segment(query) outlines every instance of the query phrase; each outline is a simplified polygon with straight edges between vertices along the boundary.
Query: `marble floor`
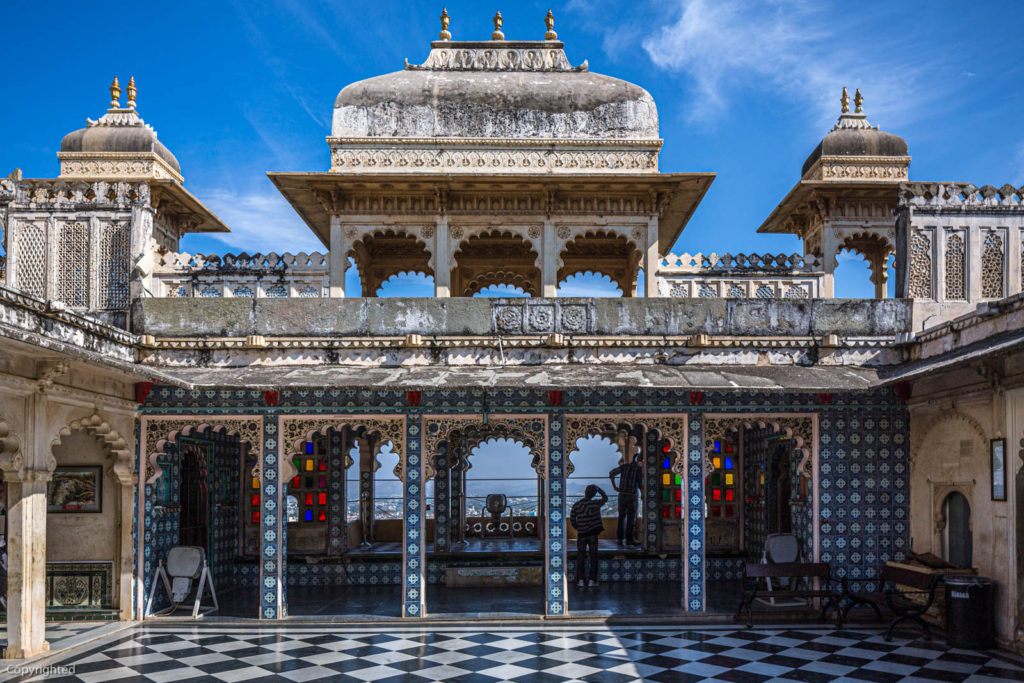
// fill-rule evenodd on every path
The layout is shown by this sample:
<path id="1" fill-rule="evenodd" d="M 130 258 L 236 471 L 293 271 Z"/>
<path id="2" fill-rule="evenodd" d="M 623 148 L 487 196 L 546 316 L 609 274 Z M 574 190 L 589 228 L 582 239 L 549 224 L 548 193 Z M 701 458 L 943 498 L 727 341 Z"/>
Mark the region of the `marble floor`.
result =
<path id="1" fill-rule="evenodd" d="M 876 628 L 778 625 L 746 629 L 733 626 L 611 626 L 594 622 L 520 625 L 479 622 L 414 625 L 358 626 L 324 624 L 144 623 L 111 635 L 71 654 L 47 658 L 45 672 L 7 671 L 12 680 L 57 682 L 134 680 L 159 682 L 228 683 L 239 681 L 457 681 L 467 683 L 507 681 L 534 683 L 569 681 L 648 681 L 680 683 L 691 681 L 901 681 L 1024 681 L 1024 661 L 1001 652 L 978 652 L 949 648 L 941 642 L 898 638 L 887 644 Z"/>

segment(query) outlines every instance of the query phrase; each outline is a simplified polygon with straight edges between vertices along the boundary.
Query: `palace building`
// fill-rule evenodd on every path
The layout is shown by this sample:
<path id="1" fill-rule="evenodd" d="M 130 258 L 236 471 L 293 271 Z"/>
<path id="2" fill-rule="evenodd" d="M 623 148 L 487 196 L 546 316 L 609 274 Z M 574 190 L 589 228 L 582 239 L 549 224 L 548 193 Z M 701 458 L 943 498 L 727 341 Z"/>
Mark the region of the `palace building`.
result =
<path id="1" fill-rule="evenodd" d="M 566 517 L 585 484 L 608 478 L 587 456 L 592 445 L 645 467 L 636 546 L 617 545 L 613 511 L 600 544 L 602 591 L 624 586 L 687 617 L 732 613 L 743 562 L 761 558 L 768 533 L 795 533 L 803 560 L 825 562 L 855 587 L 874 578 L 884 562 L 926 552 L 994 579 L 996 634 L 1003 646 L 1024 643 L 1024 189 L 911 179 L 909 143 L 868 123 L 860 92 L 843 96 L 837 122 L 794 175 L 795 185 L 757 230 L 799 236 L 803 254 L 672 253 L 715 175 L 659 167 L 663 127 L 653 97 L 638 85 L 593 72 L 564 49 L 549 18 L 543 40 L 506 40 L 498 15 L 490 41 L 454 41 L 445 19 L 423 62 L 343 87 L 335 102 L 323 168 L 268 176 L 324 247 L 318 253 L 192 255 L 179 250 L 184 235 L 231 229 L 188 190 L 173 145 L 141 117 L 134 79 L 123 94 L 115 78 L 107 112 L 62 139 L 56 178 L 24 178 L 18 170 L 0 181 L 0 221 L 4 242 L 0 296 L 0 451 L 7 550 L 7 657 L 44 652 L 46 619 L 145 619 L 167 603 L 153 575 L 175 545 L 202 547 L 225 614 L 262 620 L 367 614 L 410 618 L 481 610 L 460 602 L 464 587 L 488 587 L 494 610 L 559 618 L 623 608 L 573 586 L 576 536 Z M 836 256 L 848 249 L 869 261 L 876 299 L 835 299 Z M 585 272 L 604 274 L 623 292 L 620 298 L 561 298 L 558 284 Z M 432 279 L 433 298 L 378 297 L 385 281 L 409 271 Z M 519 474 L 508 480 L 481 480 L 472 468 L 495 443 Z M 493 285 L 512 285 L 528 297 L 473 297 Z M 886 298 L 887 263 L 895 256 L 895 298 Z M 362 291 L 345 291 L 350 258 Z"/>

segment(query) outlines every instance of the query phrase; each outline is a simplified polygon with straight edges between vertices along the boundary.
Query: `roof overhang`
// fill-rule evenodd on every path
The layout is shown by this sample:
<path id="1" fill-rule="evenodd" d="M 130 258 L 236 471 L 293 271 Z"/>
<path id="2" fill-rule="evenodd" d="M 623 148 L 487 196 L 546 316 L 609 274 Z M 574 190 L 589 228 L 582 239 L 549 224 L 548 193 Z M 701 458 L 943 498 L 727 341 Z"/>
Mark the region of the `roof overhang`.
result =
<path id="1" fill-rule="evenodd" d="M 329 246 L 330 212 L 321 197 L 332 192 L 353 193 L 382 190 L 402 194 L 417 194 L 431 198 L 452 193 L 508 191 L 546 195 L 549 191 L 558 194 L 625 192 L 656 195 L 659 209 L 659 252 L 668 253 L 690 219 L 715 177 L 714 173 L 628 174 L 584 174 L 568 176 L 512 174 L 479 175 L 439 174 L 359 174 L 281 172 L 267 174 L 325 246 Z"/>
<path id="2" fill-rule="evenodd" d="M 853 181 L 843 182 L 812 180 L 800 180 L 789 192 L 757 230 L 758 233 L 792 234 L 803 236 L 802 225 L 806 223 L 803 219 L 819 211 L 815 204 L 816 200 L 838 198 L 889 201 L 894 209 L 898 200 L 898 189 L 902 181 L 883 182 L 877 181 Z"/>
<path id="3" fill-rule="evenodd" d="M 151 194 L 157 205 L 157 212 L 187 217 L 189 228 L 183 232 L 230 232 L 230 228 L 215 214 L 179 183 L 172 180 L 153 179 L 148 181 L 151 187 Z"/>

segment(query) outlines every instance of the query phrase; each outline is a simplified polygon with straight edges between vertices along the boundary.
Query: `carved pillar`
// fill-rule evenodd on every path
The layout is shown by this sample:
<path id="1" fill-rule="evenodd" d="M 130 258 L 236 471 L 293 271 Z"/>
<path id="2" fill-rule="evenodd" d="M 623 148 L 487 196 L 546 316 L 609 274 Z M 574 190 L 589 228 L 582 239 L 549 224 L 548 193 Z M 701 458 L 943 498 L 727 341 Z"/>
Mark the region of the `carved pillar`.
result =
<path id="1" fill-rule="evenodd" d="M 451 271 L 449 242 L 450 238 L 448 220 L 447 215 L 439 215 L 436 219 L 436 223 L 434 247 L 434 261 L 435 297 L 451 297 Z"/>
<path id="2" fill-rule="evenodd" d="M 407 617 L 424 617 L 426 612 L 426 553 L 424 489 L 425 485 L 425 464 L 420 454 L 419 420 L 409 419 L 406 426 L 406 438 L 405 451 L 402 455 L 405 465 L 403 469 L 404 478 L 403 487 L 403 570 L 402 574 L 403 598 L 402 616 Z"/>
<path id="3" fill-rule="evenodd" d="M 638 442 L 642 447 L 638 454 L 645 466 L 645 486 L 643 504 L 641 511 L 642 521 L 641 541 L 645 551 L 657 551 L 660 492 L 659 481 L 661 477 L 662 465 L 664 454 L 660 452 L 657 434 L 654 430 L 643 428 L 642 440 Z"/>
<path id="4" fill-rule="evenodd" d="M 336 556 L 344 553 L 347 549 L 347 493 L 345 483 L 348 437 L 350 433 L 347 427 L 340 429 L 331 429 L 329 433 L 329 513 L 328 554 Z"/>
<path id="5" fill-rule="evenodd" d="M 347 255 L 348 245 L 341 226 L 341 220 L 339 216 L 333 215 L 330 220 L 330 243 L 329 266 L 329 297 L 345 297 L 345 273 L 348 267 L 348 260 Z"/>
<path id="6" fill-rule="evenodd" d="M 680 458 L 683 452 L 688 452 L 684 491 L 687 498 L 687 521 L 681 526 L 683 535 L 682 544 L 682 571 L 684 584 L 683 599 L 685 611 L 703 611 L 705 607 L 705 596 L 704 585 L 705 573 L 704 512 L 705 504 L 704 469 L 705 457 L 703 445 L 703 421 L 701 413 L 691 413 L 689 429 L 689 443 L 684 451 L 680 449 Z"/>
<path id="7" fill-rule="evenodd" d="M 449 456 L 450 448 L 448 443 L 440 443 L 436 457 L 435 485 L 434 489 L 435 547 L 436 552 L 447 552 L 450 545 L 451 499 L 449 486 L 450 474 L 450 465 Z"/>
<path id="8" fill-rule="evenodd" d="M 967 231 L 967 248 L 966 252 L 967 274 L 967 301 L 974 302 L 981 300 L 982 290 L 982 246 L 984 238 L 978 225 L 970 225 Z M 933 253 L 933 263 L 939 264 L 943 262 L 945 258 L 940 258 L 942 251 L 937 248 L 938 239 L 936 230 L 936 237 L 932 239 Z M 933 291 L 938 296 L 939 286 L 945 282 L 939 279 Z"/>
<path id="9" fill-rule="evenodd" d="M 563 414 L 556 413 L 551 416 L 549 428 L 551 436 L 548 441 L 547 462 L 545 467 L 547 487 L 546 494 L 547 504 L 544 518 L 545 530 L 545 615 L 550 616 L 562 616 L 568 613 L 568 604 L 566 566 L 566 513 L 565 492 L 566 476 L 563 446 Z"/>
<path id="10" fill-rule="evenodd" d="M 559 242 L 554 225 L 550 219 L 544 221 L 541 258 L 542 262 L 541 274 L 542 278 L 541 296 L 547 298 L 553 298 L 557 296 L 558 278 L 557 279 Z"/>
<path id="11" fill-rule="evenodd" d="M 822 229 L 822 249 L 824 274 L 823 279 L 823 298 L 834 298 L 835 294 L 835 279 L 834 274 L 837 264 L 837 256 L 839 249 L 838 238 L 831 226 L 831 221 L 825 220 Z"/>
<path id="12" fill-rule="evenodd" d="M 49 644 L 45 639 L 45 612 L 46 502 L 47 485 L 52 473 L 46 470 L 22 470 L 18 473 L 10 472 L 5 474 L 10 504 L 8 511 L 8 567 L 7 646 L 4 652 L 5 658 L 19 659 L 33 656 L 49 650 Z"/>
<path id="13" fill-rule="evenodd" d="M 889 252 L 884 246 L 880 246 L 868 252 L 867 256 L 871 272 L 871 281 L 875 286 L 874 297 L 880 299 L 887 298 L 887 282 L 888 278 L 887 265 Z"/>
<path id="14" fill-rule="evenodd" d="M 375 512 L 374 495 L 374 474 L 376 463 L 375 456 L 376 450 L 374 441 L 370 438 L 360 438 L 358 442 L 359 450 L 360 514 L 361 532 L 360 545 L 371 545 L 374 541 L 374 516 Z"/>
<path id="15" fill-rule="evenodd" d="M 643 256 L 644 280 L 644 297 L 658 297 L 657 275 L 658 263 L 660 259 L 658 248 L 659 229 L 658 216 L 654 215 L 648 220 L 646 247 Z"/>
<path id="16" fill-rule="evenodd" d="M 281 476 L 282 464 L 278 455 L 278 420 L 276 415 L 268 414 L 263 417 L 264 441 L 260 464 L 261 480 L 261 534 L 260 545 L 261 551 L 259 567 L 260 577 L 260 602 L 259 619 L 278 619 L 286 616 L 286 600 L 285 596 L 287 549 L 286 532 L 287 528 L 286 485 Z"/>

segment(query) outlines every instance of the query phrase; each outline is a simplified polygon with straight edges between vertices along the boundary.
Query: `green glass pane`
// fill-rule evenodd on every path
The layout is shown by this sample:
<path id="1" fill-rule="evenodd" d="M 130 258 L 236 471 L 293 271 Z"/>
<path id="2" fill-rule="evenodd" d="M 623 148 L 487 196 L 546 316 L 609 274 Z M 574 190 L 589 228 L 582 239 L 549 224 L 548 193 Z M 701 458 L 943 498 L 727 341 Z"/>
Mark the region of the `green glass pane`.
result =
<path id="1" fill-rule="evenodd" d="M 718 472 L 714 472 L 711 477 L 711 485 L 716 487 L 721 485 L 721 474 Z"/>
<path id="2" fill-rule="evenodd" d="M 680 475 L 676 474 L 675 476 L 674 474 L 674 482 L 677 486 L 681 485 L 682 481 L 682 479 Z"/>

